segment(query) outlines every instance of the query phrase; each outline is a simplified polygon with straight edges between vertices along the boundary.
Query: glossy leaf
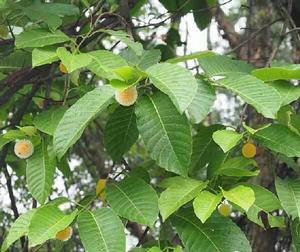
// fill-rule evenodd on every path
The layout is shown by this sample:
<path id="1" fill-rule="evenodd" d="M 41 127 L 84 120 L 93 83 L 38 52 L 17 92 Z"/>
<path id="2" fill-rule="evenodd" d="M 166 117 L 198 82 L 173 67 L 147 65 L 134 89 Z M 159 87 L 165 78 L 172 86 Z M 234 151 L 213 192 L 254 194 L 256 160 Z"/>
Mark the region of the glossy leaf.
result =
<path id="1" fill-rule="evenodd" d="M 220 175 L 222 175 L 234 177 L 247 177 L 256 176 L 259 174 L 259 170 L 254 170 L 251 168 L 256 167 L 257 167 L 257 163 L 252 159 L 245 158 L 241 156 L 237 156 L 239 157 L 235 157 L 227 159 L 220 167 L 216 172 L 215 174 Z"/>
<path id="2" fill-rule="evenodd" d="M 92 58 L 87 54 L 83 53 L 77 54 L 70 53 L 66 48 L 62 47 L 61 47 L 56 50 L 57 55 L 60 59 L 66 68 L 68 72 L 69 73 L 70 73 L 78 69 L 85 67 L 91 63 L 92 62 Z"/>
<path id="3" fill-rule="evenodd" d="M 275 183 L 277 193 L 282 206 L 288 215 L 292 217 L 292 219 L 299 218 L 300 218 L 300 184 L 298 180 L 293 180 L 295 181 L 289 180 L 283 180 L 279 178 L 276 178 Z"/>
<path id="4" fill-rule="evenodd" d="M 148 184 L 143 180 L 136 177 L 129 177 L 120 182 L 116 183 L 112 183 L 108 185 L 105 191 L 107 199 L 112 209 L 120 216 L 140 224 L 151 226 L 153 225 L 158 215 L 158 199 L 155 190 Z"/>
<path id="5" fill-rule="evenodd" d="M 37 210 L 33 216 L 30 223 L 28 236 L 29 240 L 29 247 L 33 247 L 37 245 L 42 244 L 50 239 L 54 239 L 57 233 L 62 230 L 69 226 L 77 215 L 77 210 L 68 215 L 65 214 L 55 206 L 51 205 L 45 205 Z"/>
<path id="6" fill-rule="evenodd" d="M 233 148 L 240 142 L 243 137 L 243 134 L 235 132 L 236 131 L 230 130 L 219 130 L 213 133 L 213 140 L 221 147 L 224 152 L 227 152 Z"/>
<path id="7" fill-rule="evenodd" d="M 58 55 L 57 57 L 56 50 L 54 49 L 44 49 L 35 48 L 32 52 L 32 67 L 35 67 L 47 64 L 49 64 L 58 60 L 59 60 Z"/>
<path id="8" fill-rule="evenodd" d="M 32 209 L 19 216 L 17 220 L 12 224 L 6 237 L 2 244 L 1 248 L 1 252 L 5 252 L 13 243 L 23 236 L 28 235 L 29 229 L 29 225 L 34 214 L 35 214 L 36 210 L 37 209 Z"/>
<path id="9" fill-rule="evenodd" d="M 217 207 L 220 202 L 222 198 L 222 195 L 220 194 L 217 195 L 212 193 L 208 191 L 201 191 L 198 196 L 194 199 L 193 204 L 194 211 L 196 216 L 200 219 L 202 223 L 205 223 L 208 218 L 210 217 Z"/>
<path id="10" fill-rule="evenodd" d="M 161 194 L 158 201 L 160 212 L 162 216 L 163 220 L 166 220 L 170 215 L 176 211 L 183 205 L 190 201 L 194 198 L 206 187 L 207 183 L 202 181 L 191 179 L 185 178 L 187 179 L 180 178 L 180 183 L 173 183 L 164 191 Z"/>
<path id="11" fill-rule="evenodd" d="M 237 73 L 241 73 L 250 74 L 253 68 L 252 66 L 248 64 L 244 61 L 238 60 L 234 60 L 229 57 L 225 56 L 217 55 L 213 56 L 213 55 L 209 57 L 204 57 L 198 58 L 198 60 L 200 65 L 203 69 L 206 74 L 211 77 L 233 72 Z"/>
<path id="12" fill-rule="evenodd" d="M 195 215 L 191 207 L 180 211 L 172 218 L 172 222 L 180 237 L 186 249 L 190 252 L 208 251 L 213 252 L 230 252 L 234 251 L 245 252 L 252 252 L 251 247 L 243 232 L 229 219 L 216 214 L 212 215 L 203 225 L 201 222 Z"/>
<path id="13" fill-rule="evenodd" d="M 135 110 L 134 106 L 127 107 L 119 106 L 115 110 L 109 118 L 105 128 L 104 135 L 104 139 L 105 145 L 113 160 L 120 161 L 124 153 L 126 153 L 130 148 L 136 141 L 139 134 L 136 123 L 136 117 L 134 111 Z"/>
<path id="14" fill-rule="evenodd" d="M 132 40 L 131 39 L 128 34 L 123 31 L 119 30 L 120 31 L 106 30 L 105 30 L 103 31 L 115 37 L 119 40 L 123 42 L 124 43 L 135 52 L 138 56 L 142 55 L 143 51 L 144 51 L 141 43 L 135 42 Z"/>
<path id="15" fill-rule="evenodd" d="M 93 61 L 87 67 L 87 68 L 100 77 L 108 79 L 121 79 L 112 70 L 117 69 L 128 65 L 126 61 L 120 56 L 108 51 L 102 50 L 99 50 L 95 51 L 89 52 L 89 56 L 91 57 Z"/>
<path id="16" fill-rule="evenodd" d="M 61 158 L 74 143 L 79 139 L 88 123 L 92 120 L 110 104 L 114 95 L 114 90 L 109 86 L 103 86 L 87 93 L 68 109 L 59 123 L 55 131 L 54 136 L 54 149 L 58 157 Z"/>
<path id="17" fill-rule="evenodd" d="M 51 191 L 54 178 L 54 174 L 56 166 L 55 165 L 55 161 L 54 157 L 49 155 L 46 143 L 42 142 L 39 146 L 35 148 L 34 153 L 27 161 L 26 174 L 26 181 L 30 192 L 35 199 L 41 204 L 43 204 L 49 195 Z"/>
<path id="18" fill-rule="evenodd" d="M 300 77 L 300 64 L 296 64 L 292 65 L 288 65 L 277 67 L 271 67 L 256 69 L 252 71 L 252 74 L 258 78 L 264 81 L 283 80 L 295 79 L 299 79 Z"/>
<path id="19" fill-rule="evenodd" d="M 191 103 L 195 96 L 197 92 L 198 85 L 196 80 L 193 75 L 189 71 L 184 68 L 180 66 L 167 63 L 161 63 L 152 66 L 145 71 L 149 75 L 150 79 L 156 87 L 169 96 L 179 112 L 182 113 L 186 110 Z"/>
<path id="20" fill-rule="evenodd" d="M 282 104 L 280 105 L 283 106 L 289 104 L 294 101 L 300 98 L 300 86 L 294 86 L 293 84 L 286 81 L 275 81 L 269 84 L 276 89 L 280 95 Z"/>
<path id="21" fill-rule="evenodd" d="M 45 30 L 39 29 L 33 29 L 31 30 L 27 30 L 18 35 L 16 38 L 15 44 L 17 48 L 25 48 L 42 47 L 59 43 L 65 42 L 70 40 L 70 38 L 62 32 L 60 31 L 50 32 Z"/>
<path id="22" fill-rule="evenodd" d="M 300 155 L 300 136 L 295 133 L 292 131 L 287 127 L 283 125 L 275 124 L 260 130 L 255 133 L 254 136 L 257 142 L 263 146 L 268 148 L 274 151 L 285 155 L 289 157 L 295 157 L 295 156 L 299 157 Z"/>
<path id="23" fill-rule="evenodd" d="M 78 225 L 79 235 L 84 247 L 86 252 L 96 252 L 100 251 L 107 252 L 125 252 L 125 236 L 124 229 L 123 225 L 121 221 L 111 209 L 107 208 L 100 208 L 94 212 L 88 211 L 84 211 L 79 215 L 78 220 Z"/>
<path id="24" fill-rule="evenodd" d="M 194 173 L 198 172 L 202 169 L 207 166 L 208 175 L 210 178 L 223 162 L 226 156 L 220 147 L 214 142 L 212 138 L 213 132 L 225 128 L 220 125 L 214 125 L 209 127 L 205 127 L 201 125 L 198 129 L 197 134 L 193 138 L 193 150 L 191 159 L 190 172 L 194 174 Z"/>
<path id="25" fill-rule="evenodd" d="M 217 85 L 224 87 L 229 90 L 240 96 L 245 102 L 253 106 L 258 112 L 263 114 L 266 118 L 275 118 L 276 114 L 279 109 L 281 105 L 281 99 L 280 95 L 276 89 L 271 86 L 266 84 L 260 80 L 253 76 L 242 73 L 235 72 L 233 73 L 227 73 L 221 76 L 225 77 L 215 81 Z"/>
<path id="26" fill-rule="evenodd" d="M 47 134 L 52 135 L 53 135 L 57 126 L 59 122 L 62 118 L 67 109 L 66 107 L 62 106 L 58 107 L 54 107 L 42 112 L 35 117 L 33 123 L 37 129 Z"/>
<path id="27" fill-rule="evenodd" d="M 222 191 L 224 197 L 229 201 L 239 206 L 246 211 L 248 211 L 255 201 L 255 195 L 253 190 L 249 187 L 241 185 L 239 185 L 227 191 L 223 190 Z"/>
<path id="28" fill-rule="evenodd" d="M 260 212 L 263 211 L 266 213 L 269 213 L 273 211 L 281 208 L 280 202 L 279 201 L 277 197 L 272 192 L 261 186 L 253 184 L 247 183 L 243 184 L 244 185 L 251 188 L 254 192 L 255 196 L 255 200 L 253 204 L 246 213 L 248 219 L 263 227 L 265 226 L 259 216 Z"/>
<path id="29" fill-rule="evenodd" d="M 195 96 L 191 104 L 188 106 L 187 111 L 193 123 L 200 123 L 207 115 L 214 103 L 216 97 L 215 96 L 215 91 L 213 87 L 207 82 L 201 79 L 197 79 L 198 86 L 196 95 Z"/>
<path id="30" fill-rule="evenodd" d="M 160 166 L 169 171 L 186 176 L 188 172 L 188 166 L 190 162 L 191 150 L 192 146 L 191 139 L 191 129 L 185 116 L 186 115 L 180 115 L 167 96 L 161 93 L 157 93 L 152 96 L 144 96 L 139 99 L 136 107 L 137 123 L 139 131 L 146 146 L 146 148 L 150 155 L 158 164 Z"/>

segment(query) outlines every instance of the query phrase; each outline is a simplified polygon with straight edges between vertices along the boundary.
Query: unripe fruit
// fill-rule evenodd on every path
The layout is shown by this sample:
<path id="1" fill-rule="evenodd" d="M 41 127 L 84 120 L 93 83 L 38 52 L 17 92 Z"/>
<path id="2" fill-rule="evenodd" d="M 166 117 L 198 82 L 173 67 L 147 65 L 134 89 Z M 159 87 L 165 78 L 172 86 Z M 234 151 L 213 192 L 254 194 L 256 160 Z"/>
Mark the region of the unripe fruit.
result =
<path id="1" fill-rule="evenodd" d="M 30 157 L 33 153 L 34 152 L 34 148 L 32 142 L 29 140 L 24 139 L 22 140 L 17 140 L 14 147 L 14 151 L 16 155 L 17 156 L 22 159 L 26 159 Z"/>
<path id="2" fill-rule="evenodd" d="M 106 185 L 107 180 L 105 179 L 99 179 L 96 186 L 96 194 L 99 194 L 100 198 L 102 201 L 103 203 L 105 200 L 105 192 L 103 191 Z"/>
<path id="3" fill-rule="evenodd" d="M 61 73 L 67 74 L 68 72 L 67 68 L 65 66 L 62 62 L 60 62 L 59 67 L 60 72 L 63 72 Z"/>
<path id="4" fill-rule="evenodd" d="M 256 147 L 253 143 L 249 142 L 247 142 L 242 148 L 242 153 L 244 157 L 249 158 L 253 158 L 256 154 Z"/>
<path id="5" fill-rule="evenodd" d="M 135 86 L 128 88 L 122 91 L 120 91 L 116 90 L 115 94 L 115 98 L 119 104 L 123 105 L 124 106 L 130 106 L 134 104 L 137 99 L 138 94 Z"/>
<path id="6" fill-rule="evenodd" d="M 68 227 L 63 230 L 59 231 L 56 235 L 56 239 L 63 241 L 66 241 L 70 239 L 73 233 L 73 231 L 72 227 L 68 226 L 70 227 Z"/>
<path id="7" fill-rule="evenodd" d="M 218 212 L 222 215 L 226 217 L 230 216 L 232 209 L 231 205 L 230 205 L 227 203 L 222 203 L 220 204 L 219 204 L 218 208 Z"/>

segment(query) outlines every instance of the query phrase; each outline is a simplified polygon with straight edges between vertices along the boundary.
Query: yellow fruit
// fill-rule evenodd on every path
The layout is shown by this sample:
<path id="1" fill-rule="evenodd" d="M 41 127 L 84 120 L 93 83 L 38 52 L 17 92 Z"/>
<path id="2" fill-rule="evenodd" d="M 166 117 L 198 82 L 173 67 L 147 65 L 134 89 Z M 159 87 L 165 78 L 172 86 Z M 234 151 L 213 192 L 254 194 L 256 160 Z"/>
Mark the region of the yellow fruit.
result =
<path id="1" fill-rule="evenodd" d="M 69 240 L 72 235 L 73 231 L 72 227 L 68 226 L 70 227 L 68 227 L 63 230 L 59 231 L 56 235 L 56 239 L 63 241 L 65 241 Z"/>
<path id="2" fill-rule="evenodd" d="M 228 217 L 231 213 L 231 209 L 232 211 L 231 205 L 230 205 L 226 203 L 222 203 L 220 204 L 219 204 L 218 208 L 218 212 L 222 215 L 226 217 Z"/>
<path id="3" fill-rule="evenodd" d="M 26 159 L 30 157 L 33 153 L 34 149 L 32 142 L 30 140 L 22 139 L 24 140 L 18 140 L 15 144 L 14 149 L 15 155 L 22 159 Z"/>
<path id="4" fill-rule="evenodd" d="M 115 94 L 115 98 L 119 104 L 123 105 L 124 106 L 130 106 L 134 104 L 137 99 L 137 96 L 138 94 L 135 86 L 128 88 L 123 91 L 120 91 L 116 90 Z"/>
<path id="5" fill-rule="evenodd" d="M 244 157 L 249 158 L 253 158 L 256 154 L 256 147 L 253 143 L 249 142 L 245 144 L 242 148 L 242 153 Z"/>
<path id="6" fill-rule="evenodd" d="M 99 179 L 96 186 L 96 194 L 99 194 L 100 192 L 100 198 L 102 201 L 103 203 L 105 200 L 105 192 L 103 191 L 106 185 L 107 180 L 105 179 Z"/>
<path id="7" fill-rule="evenodd" d="M 59 69 L 62 73 L 67 74 L 68 72 L 67 68 L 65 66 L 62 62 L 60 62 L 59 67 Z"/>

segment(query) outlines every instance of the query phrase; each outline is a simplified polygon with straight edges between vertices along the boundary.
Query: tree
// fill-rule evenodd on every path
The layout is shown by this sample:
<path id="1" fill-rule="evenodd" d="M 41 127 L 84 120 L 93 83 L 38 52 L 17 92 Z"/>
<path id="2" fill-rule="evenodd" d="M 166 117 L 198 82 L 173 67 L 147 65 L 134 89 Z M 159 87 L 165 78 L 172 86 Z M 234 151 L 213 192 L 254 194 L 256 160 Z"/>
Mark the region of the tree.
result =
<path id="1" fill-rule="evenodd" d="M 0 223 L 4 228 L 0 233 L 1 251 L 71 251 L 76 250 L 117 252 L 126 251 L 126 229 L 135 243 L 131 251 L 190 251 L 299 251 L 300 188 L 298 179 L 300 150 L 299 86 L 297 81 L 300 77 L 298 30 L 300 6 L 292 1 L 267 1 L 249 0 L 240 6 L 240 12 L 225 14 L 222 7 L 232 1 L 201 0 L 159 1 L 167 12 L 163 14 L 157 2 L 124 0 L 114 1 L 2 1 L 0 3 L 1 24 L 0 29 L 0 103 L 1 109 L 0 164 L 10 202 L 10 209 L 5 208 Z M 213 50 L 187 53 L 187 41 L 183 41 L 179 29 L 182 18 L 191 13 L 200 31 L 215 25 L 210 21 L 215 19 L 219 32 L 229 45 L 222 56 Z M 234 98 L 238 109 L 228 122 L 221 119 L 213 105 L 220 92 Z M 236 31 L 235 24 L 241 16 L 246 18 L 246 28 L 240 33 Z M 160 39 L 156 34 L 162 27 L 168 31 Z M 176 50 L 182 46 L 185 54 L 179 57 Z M 145 21 L 144 15 L 154 17 Z M 217 47 L 208 41 L 212 49 Z"/>

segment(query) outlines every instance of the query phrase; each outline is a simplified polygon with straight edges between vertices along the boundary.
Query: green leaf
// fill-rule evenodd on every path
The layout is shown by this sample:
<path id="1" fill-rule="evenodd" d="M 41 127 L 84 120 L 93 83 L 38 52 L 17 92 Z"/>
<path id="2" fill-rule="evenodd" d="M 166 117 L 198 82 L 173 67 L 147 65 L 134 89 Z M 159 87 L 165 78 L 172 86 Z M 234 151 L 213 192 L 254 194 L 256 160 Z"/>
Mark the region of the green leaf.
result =
<path id="1" fill-rule="evenodd" d="M 246 211 L 248 211 L 255 201 L 255 195 L 253 190 L 249 187 L 241 185 L 239 185 L 227 191 L 223 190 L 222 191 L 224 197 L 229 201 L 239 206 Z"/>
<path id="2" fill-rule="evenodd" d="M 48 154 L 47 146 L 45 142 L 42 142 L 39 146 L 35 148 L 34 154 L 27 160 L 26 173 L 26 180 L 28 188 L 33 197 L 41 204 L 43 204 L 49 195 L 51 191 L 54 178 L 54 174 L 56 166 L 55 165 L 55 159 Z"/>
<path id="3" fill-rule="evenodd" d="M 47 134 L 52 135 L 53 135 L 58 124 L 61 119 L 66 111 L 67 110 L 66 107 L 62 106 L 58 107 L 54 107 L 42 112 L 35 117 L 33 123 L 37 129 Z"/>
<path id="4" fill-rule="evenodd" d="M 289 105 L 288 105 L 281 107 L 277 114 L 277 119 L 279 123 L 284 125 L 286 126 L 292 131 L 298 135 L 300 135 L 300 118 L 297 114 L 293 107 Z"/>
<path id="5" fill-rule="evenodd" d="M 253 68 L 252 66 L 248 64 L 244 61 L 238 60 L 233 60 L 230 58 L 226 56 L 215 55 L 215 56 L 204 57 L 198 58 L 199 63 L 202 68 L 204 71 L 209 77 L 221 75 L 229 73 L 237 73 L 235 74 L 241 73 L 250 74 Z"/>
<path id="6" fill-rule="evenodd" d="M 143 70 L 145 70 L 155 64 L 159 62 L 161 58 L 161 54 L 160 50 L 156 49 L 150 49 L 152 50 L 147 50 L 143 52 L 143 53 L 139 59 L 136 63 L 137 68 Z"/>
<path id="7" fill-rule="evenodd" d="M 95 212 L 87 211 L 81 212 L 78 218 L 78 223 L 79 235 L 84 247 L 87 252 L 96 252 L 100 251 L 107 252 L 125 252 L 126 245 L 125 242 L 125 236 L 124 229 L 123 225 L 121 221 L 111 209 L 107 208 L 99 208 Z"/>
<path id="8" fill-rule="evenodd" d="M 30 5 L 27 7 L 23 8 L 23 10 L 25 14 L 30 20 L 37 21 L 43 20 L 49 27 L 50 28 L 55 30 L 56 29 L 62 24 L 61 16 L 66 16 L 75 15 L 79 14 L 79 9 L 74 5 L 65 4 L 53 3 L 46 3 L 42 4 L 38 2 L 33 3 L 35 4 Z"/>
<path id="9" fill-rule="evenodd" d="M 212 214 L 215 210 L 217 206 L 220 202 L 222 199 L 222 195 L 220 194 L 216 195 L 208 191 L 203 191 L 194 199 L 193 204 L 194 211 L 196 215 L 201 221 L 203 223 L 207 222 L 206 221 Z"/>
<path id="10" fill-rule="evenodd" d="M 190 252 L 208 251 L 211 252 L 231 252 L 235 251 L 244 252 L 252 252 L 251 247 L 243 232 L 229 219 L 216 214 L 212 215 L 203 225 L 201 222 L 195 215 L 192 208 L 186 208 L 188 209 L 183 209 L 179 212 L 172 218 L 172 222 L 180 237 L 186 249 Z"/>
<path id="11" fill-rule="evenodd" d="M 149 75 L 150 79 L 157 88 L 168 95 L 176 107 L 179 112 L 182 113 L 186 110 L 191 103 L 195 96 L 197 92 L 198 85 L 196 80 L 191 72 L 180 66 L 167 63 L 161 63 L 152 66 L 145 71 Z"/>
<path id="12" fill-rule="evenodd" d="M 51 205 L 46 205 L 41 207 L 36 211 L 31 220 L 29 227 L 29 231 L 28 235 L 29 241 L 29 247 L 33 247 L 37 245 L 42 244 L 46 241 L 50 239 L 55 239 L 57 232 L 62 230 L 69 226 L 77 215 L 77 210 L 68 215 L 66 215 L 55 206 Z"/>
<path id="13" fill-rule="evenodd" d="M 11 138 L 6 138 L 2 135 L 1 137 L 0 135 L 0 150 L 7 144 L 13 141 L 15 139 Z"/>
<path id="14" fill-rule="evenodd" d="M 214 142 L 212 138 L 213 132 L 214 132 L 225 127 L 221 125 L 214 125 L 209 127 L 205 127 L 200 125 L 198 129 L 197 133 L 193 138 L 193 150 L 191 159 L 190 172 L 194 174 L 194 173 L 198 172 L 203 168 L 207 166 L 208 177 L 211 177 L 214 173 L 217 168 L 222 164 L 226 156 L 220 147 Z"/>
<path id="15" fill-rule="evenodd" d="M 280 95 L 282 104 L 280 105 L 283 106 L 289 104 L 294 101 L 298 100 L 300 96 L 300 86 L 294 86 L 293 84 L 286 81 L 275 81 L 269 84 L 276 89 Z"/>
<path id="16" fill-rule="evenodd" d="M 123 31 L 119 30 L 120 31 L 107 30 L 103 30 L 103 32 L 107 33 L 113 36 L 117 39 L 124 43 L 130 48 L 139 56 L 141 56 L 142 55 L 144 51 L 141 43 L 135 42 L 132 40 L 131 39 L 128 34 Z"/>
<path id="17" fill-rule="evenodd" d="M 135 142 L 138 138 L 139 134 L 136 123 L 136 117 L 134 111 L 134 106 L 127 107 L 119 106 L 115 110 L 110 116 L 104 130 L 104 142 L 108 152 L 111 156 L 114 161 L 120 161 L 124 153 L 126 153 Z"/>
<path id="18" fill-rule="evenodd" d="M 51 48 L 46 49 L 42 49 L 34 48 L 32 52 L 32 67 L 36 67 L 42 65 L 49 64 L 58 60 L 60 60 L 59 59 L 56 53 L 56 50 Z"/>
<path id="19" fill-rule="evenodd" d="M 158 201 L 160 212 L 162 216 L 163 220 L 166 220 L 170 215 L 176 211 L 183 205 L 190 201 L 194 198 L 207 186 L 207 182 L 186 178 L 179 178 L 180 183 L 173 183 L 164 191 L 161 194 Z"/>
<path id="20" fill-rule="evenodd" d="M 264 81 L 282 80 L 299 79 L 300 77 L 300 64 L 295 64 L 293 65 L 288 65 L 277 67 L 271 67 L 256 69 L 252 71 L 252 74 L 258 78 Z"/>
<path id="21" fill-rule="evenodd" d="M 87 93 L 68 109 L 59 123 L 55 131 L 54 136 L 54 149 L 59 159 L 67 152 L 68 148 L 72 146 L 81 136 L 85 128 L 89 123 L 92 120 L 110 104 L 114 95 L 114 91 L 112 87 L 107 85 L 105 85 L 91 91 Z"/>
<path id="22" fill-rule="evenodd" d="M 270 214 L 266 215 L 268 216 L 268 221 L 271 228 L 277 227 L 282 228 L 286 227 L 285 222 L 285 217 L 283 216 L 274 216 Z"/>
<path id="23" fill-rule="evenodd" d="M 219 85 L 235 93 L 241 97 L 245 102 L 253 106 L 258 112 L 263 114 L 266 118 L 275 118 L 276 114 L 279 109 L 281 105 L 281 99 L 280 95 L 275 88 L 271 86 L 266 84 L 260 80 L 253 76 L 242 73 L 229 73 L 222 75 L 226 78 L 214 81 Z"/>
<path id="24" fill-rule="evenodd" d="M 288 215 L 292 217 L 292 219 L 299 218 L 300 218 L 300 185 L 299 180 L 283 180 L 279 178 L 276 178 L 275 183 L 277 194 L 281 203 L 282 206 Z"/>
<path id="25" fill-rule="evenodd" d="M 227 152 L 233 148 L 237 145 L 238 145 L 242 138 L 243 138 L 243 134 L 242 133 L 238 133 L 232 130 L 219 130 L 213 133 L 213 140 L 221 147 L 224 152 Z"/>
<path id="26" fill-rule="evenodd" d="M 113 183 L 108 185 L 105 191 L 107 199 L 112 209 L 120 216 L 140 224 L 151 226 L 153 225 L 158 215 L 158 199 L 155 190 L 143 180 L 136 177 L 129 177 L 118 183 Z"/>
<path id="27" fill-rule="evenodd" d="M 197 26 L 201 31 L 205 29 L 210 24 L 212 17 L 212 12 L 208 9 L 211 7 L 216 4 L 213 4 L 209 5 L 207 0 L 204 1 L 193 1 L 193 14 L 194 20 Z M 201 11 L 202 10 L 204 11 Z"/>
<path id="28" fill-rule="evenodd" d="M 257 142 L 263 146 L 268 148 L 274 151 L 285 155 L 289 157 L 295 157 L 295 156 L 299 157 L 300 155 L 300 136 L 295 133 L 285 126 L 277 124 L 274 124 L 270 126 L 265 128 L 258 131 L 253 135 Z"/>
<path id="29" fill-rule="evenodd" d="M 1 252 L 5 252 L 13 243 L 23 236 L 27 235 L 29 231 L 29 225 L 33 216 L 36 211 L 36 209 L 32 209 L 19 216 L 15 222 L 14 222 L 10 228 L 8 233 L 4 241 L 3 242 L 1 249 Z"/>
<path id="30" fill-rule="evenodd" d="M 224 162 L 216 172 L 215 174 L 220 175 L 222 175 L 234 177 L 247 177 L 256 176 L 259 174 L 259 170 L 251 170 L 246 168 L 251 167 L 257 167 L 257 163 L 252 159 L 245 158 L 241 156 L 230 158 Z"/>
<path id="31" fill-rule="evenodd" d="M 85 67 L 91 63 L 92 62 L 92 58 L 87 54 L 83 53 L 77 54 L 70 53 L 67 49 L 63 47 L 59 47 L 56 51 L 57 55 L 60 59 L 68 71 L 68 73 L 70 73 L 78 69 Z"/>
<path id="32" fill-rule="evenodd" d="M 253 204 L 246 213 L 248 219 L 263 227 L 264 227 L 263 223 L 259 217 L 259 213 L 262 211 L 269 213 L 273 211 L 281 208 L 280 202 L 279 201 L 277 197 L 272 192 L 261 186 L 253 184 L 247 183 L 243 183 L 243 185 L 244 185 L 251 188 L 254 192 L 255 196 L 255 200 Z"/>
<path id="33" fill-rule="evenodd" d="M 152 96 L 144 96 L 139 99 L 136 107 L 137 123 L 139 131 L 146 146 L 146 148 L 150 155 L 158 164 L 158 165 L 167 170 L 184 176 L 187 176 L 191 153 L 192 146 L 191 139 L 191 129 L 185 116 L 186 115 L 180 115 L 167 96 L 159 92 Z"/>
<path id="34" fill-rule="evenodd" d="M 215 53 L 211 51 L 200 51 L 202 52 L 198 52 L 182 56 L 181 56 L 174 58 L 169 59 L 165 62 L 172 63 L 177 63 L 189 60 L 201 58 L 213 56 L 215 55 Z"/>
<path id="35" fill-rule="evenodd" d="M 70 40 L 70 38 L 62 32 L 60 31 L 50 32 L 45 30 L 39 29 L 34 29 L 30 30 L 27 30 L 23 32 L 19 35 L 16 38 L 15 44 L 17 49 L 24 48 L 43 47 L 49 45 L 65 42 Z"/>
<path id="36" fill-rule="evenodd" d="M 0 58 L 0 70 L 7 71 L 12 71 L 32 65 L 31 64 L 31 57 L 30 53 L 24 51 L 16 50 L 16 51 L 12 53 L 5 57 L 4 56 Z"/>
<path id="37" fill-rule="evenodd" d="M 62 23 L 62 22 L 61 18 L 57 15 L 53 15 L 53 14 L 48 12 L 46 6 L 41 4 L 34 4 L 24 8 L 23 9 L 23 10 L 25 14 L 30 20 L 34 21 L 38 21 L 42 20 L 43 21 L 48 25 L 50 29 L 56 30 Z"/>
<path id="38" fill-rule="evenodd" d="M 94 73 L 100 77 L 105 78 L 110 80 L 113 79 L 121 79 L 112 71 L 115 69 L 122 68 L 120 67 L 128 66 L 127 62 L 120 56 L 108 51 L 104 50 L 99 50 L 95 51 L 89 52 L 89 54 L 92 59 L 93 60 L 91 64 L 89 64 L 87 68 Z"/>
<path id="39" fill-rule="evenodd" d="M 212 106 L 213 106 L 216 96 L 214 88 L 207 82 L 201 79 L 197 79 L 198 85 L 197 92 L 191 104 L 188 106 L 187 111 L 193 123 L 200 123 L 207 115 Z"/>

